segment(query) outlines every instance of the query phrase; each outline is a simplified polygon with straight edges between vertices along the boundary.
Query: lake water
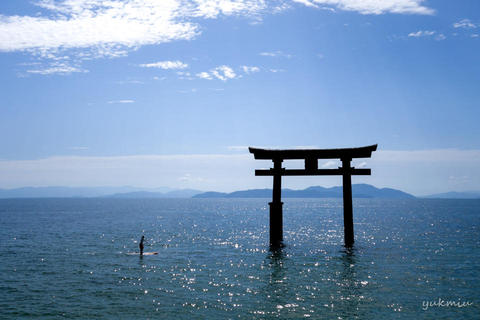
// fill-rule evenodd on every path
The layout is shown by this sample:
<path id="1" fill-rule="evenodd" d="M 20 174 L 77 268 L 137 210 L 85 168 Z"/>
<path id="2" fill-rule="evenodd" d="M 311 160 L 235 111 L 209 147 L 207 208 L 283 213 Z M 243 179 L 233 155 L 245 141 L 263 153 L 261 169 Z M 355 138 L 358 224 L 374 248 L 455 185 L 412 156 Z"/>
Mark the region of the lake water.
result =
<path id="1" fill-rule="evenodd" d="M 286 319 L 477 319 L 480 312 L 480 200 L 354 200 L 355 246 L 351 253 L 343 249 L 343 212 L 341 199 L 284 199 L 284 232 L 286 247 L 280 252 L 269 252 L 268 247 L 268 199 L 13 199 L 0 201 L 0 318 L 5 319 L 73 319 Z M 146 238 L 145 251 L 158 251 L 159 255 L 142 257 L 127 254 L 138 250 L 138 241 L 143 233 Z M 453 301 L 456 305 L 445 305 Z"/>

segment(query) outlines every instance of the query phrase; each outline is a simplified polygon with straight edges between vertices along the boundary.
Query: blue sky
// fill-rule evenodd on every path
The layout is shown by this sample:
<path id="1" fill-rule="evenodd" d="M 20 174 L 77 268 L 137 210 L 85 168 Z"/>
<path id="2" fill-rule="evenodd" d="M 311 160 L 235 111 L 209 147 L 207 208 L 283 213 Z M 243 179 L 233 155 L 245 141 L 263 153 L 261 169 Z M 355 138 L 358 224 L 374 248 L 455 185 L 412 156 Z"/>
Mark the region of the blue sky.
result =
<path id="1" fill-rule="evenodd" d="M 476 0 L 454 1 L 388 0 L 285 0 L 271 1 L 249 0 L 115 0 L 109 1 L 87 0 L 0 1 L 0 135 L 0 188 L 54 185 L 87 186 L 120 185 L 185 187 L 224 191 L 271 185 L 270 179 L 252 176 L 254 167 L 268 167 L 268 163 L 254 163 L 244 146 L 281 148 L 312 147 L 353 147 L 379 143 L 379 150 L 371 160 L 356 164 L 373 168 L 373 176 L 353 179 L 379 186 L 397 187 L 416 194 L 480 189 L 480 127 L 477 123 L 480 116 L 480 3 Z M 292 178 L 285 182 L 287 187 L 298 188 L 310 185 L 339 185 L 340 178 Z M 337 165 L 326 161 L 321 164 L 326 167 Z"/>

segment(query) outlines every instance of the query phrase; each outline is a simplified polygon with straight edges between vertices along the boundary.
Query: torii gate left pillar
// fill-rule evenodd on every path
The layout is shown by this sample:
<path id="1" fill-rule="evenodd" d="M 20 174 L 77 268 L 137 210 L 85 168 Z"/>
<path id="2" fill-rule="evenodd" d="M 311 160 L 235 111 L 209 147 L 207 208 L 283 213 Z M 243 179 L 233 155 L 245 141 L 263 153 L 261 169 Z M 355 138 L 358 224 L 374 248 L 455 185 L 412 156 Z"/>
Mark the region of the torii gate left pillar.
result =
<path id="1" fill-rule="evenodd" d="M 274 165 L 272 200 L 269 204 L 270 208 L 270 245 L 273 247 L 279 247 L 282 245 L 283 237 L 283 203 L 281 200 L 281 178 L 282 164 L 283 160 L 273 160 Z"/>

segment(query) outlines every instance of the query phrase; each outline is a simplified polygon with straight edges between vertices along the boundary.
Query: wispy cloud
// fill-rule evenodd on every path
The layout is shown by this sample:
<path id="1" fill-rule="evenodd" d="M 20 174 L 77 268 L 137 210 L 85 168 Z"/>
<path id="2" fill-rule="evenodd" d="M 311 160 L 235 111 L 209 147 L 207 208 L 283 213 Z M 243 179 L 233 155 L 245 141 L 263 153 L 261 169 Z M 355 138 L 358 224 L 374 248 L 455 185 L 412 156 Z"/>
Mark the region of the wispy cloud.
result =
<path id="1" fill-rule="evenodd" d="M 241 70 L 242 69 L 244 73 L 248 74 L 255 73 L 260 71 L 260 68 L 255 66 L 241 66 Z"/>
<path id="2" fill-rule="evenodd" d="M 197 92 L 197 89 L 196 88 L 192 88 L 192 89 L 183 90 L 179 90 L 176 92 L 184 94 L 195 93 Z"/>
<path id="3" fill-rule="evenodd" d="M 318 6 L 310 0 L 291 0 L 294 2 L 302 4 L 308 7 L 318 8 Z"/>
<path id="4" fill-rule="evenodd" d="M 199 78 L 209 80 L 213 79 L 212 75 L 210 73 L 206 72 L 201 72 L 196 74 L 196 76 Z"/>
<path id="5" fill-rule="evenodd" d="M 188 64 L 185 63 L 177 60 L 175 61 L 163 61 L 151 63 L 143 64 L 138 65 L 141 67 L 148 68 L 158 68 L 166 70 L 171 69 L 183 69 L 188 68 Z"/>
<path id="6" fill-rule="evenodd" d="M 330 160 L 326 162 L 321 165 L 321 168 L 332 168 L 340 166 L 338 165 L 338 161 L 337 161 Z"/>
<path id="7" fill-rule="evenodd" d="M 420 37 L 433 36 L 435 33 L 435 31 L 421 30 L 420 30 L 416 32 L 412 32 L 407 35 L 410 37 Z"/>
<path id="8" fill-rule="evenodd" d="M 363 1 L 355 0 L 293 0 L 293 2 L 300 3 L 309 7 L 319 7 L 319 5 L 327 6 L 330 8 L 336 8 L 340 10 L 351 11 L 355 11 L 364 14 L 383 14 L 387 13 L 431 15 L 436 12 L 432 9 L 422 5 L 426 0 L 384 0 L 380 1 L 370 0 Z"/>
<path id="9" fill-rule="evenodd" d="M 453 24 L 453 27 L 456 28 L 470 29 L 474 29 L 480 26 L 472 22 L 468 19 L 462 19 L 462 20 Z"/>
<path id="10" fill-rule="evenodd" d="M 237 78 L 237 75 L 231 67 L 225 65 L 221 65 L 207 72 L 200 72 L 195 75 L 199 78 L 208 80 L 217 79 L 224 81 Z"/>
<path id="11" fill-rule="evenodd" d="M 246 151 L 244 152 L 248 151 L 249 146 L 228 146 L 227 148 L 228 150 L 237 151 Z"/>
<path id="12" fill-rule="evenodd" d="M 176 71 L 177 75 L 180 80 L 193 80 L 195 79 L 190 72 L 184 71 Z"/>
<path id="13" fill-rule="evenodd" d="M 114 100 L 108 101 L 108 104 L 126 104 L 135 103 L 135 100 L 132 100 L 127 99 L 123 100 Z"/>
<path id="14" fill-rule="evenodd" d="M 122 84 L 120 85 L 129 84 L 144 84 L 144 82 L 139 80 L 122 80 L 120 81 L 116 81 L 117 84 Z"/>
<path id="15" fill-rule="evenodd" d="M 25 72 L 32 74 L 48 75 L 55 74 L 60 74 L 65 75 L 73 73 L 85 73 L 89 71 L 78 67 L 76 67 L 72 66 L 66 63 L 53 63 L 48 66 L 40 66 L 39 68 L 33 69 L 29 69 Z"/>
<path id="16" fill-rule="evenodd" d="M 69 150 L 78 151 L 82 151 L 90 149 L 88 147 L 80 146 L 73 146 L 68 148 Z"/>
<path id="17" fill-rule="evenodd" d="M 281 51 L 274 51 L 270 52 L 263 52 L 259 53 L 260 56 L 273 57 L 278 57 L 289 58 L 287 59 L 294 57 L 291 54 L 285 53 Z"/>
<path id="18" fill-rule="evenodd" d="M 211 74 L 217 78 L 223 81 L 225 81 L 229 79 L 233 79 L 237 76 L 236 75 L 232 68 L 229 67 L 225 65 L 223 65 L 211 70 Z"/>
<path id="19" fill-rule="evenodd" d="M 419 38 L 424 37 L 432 37 L 436 40 L 438 41 L 445 40 L 446 38 L 446 36 L 442 33 L 438 33 L 435 31 L 424 30 L 420 30 L 418 31 L 409 33 L 408 36 L 409 37 Z"/>
<path id="20" fill-rule="evenodd" d="M 365 168 L 367 166 L 367 162 L 363 161 L 357 164 L 355 164 L 355 167 L 358 168 Z"/>

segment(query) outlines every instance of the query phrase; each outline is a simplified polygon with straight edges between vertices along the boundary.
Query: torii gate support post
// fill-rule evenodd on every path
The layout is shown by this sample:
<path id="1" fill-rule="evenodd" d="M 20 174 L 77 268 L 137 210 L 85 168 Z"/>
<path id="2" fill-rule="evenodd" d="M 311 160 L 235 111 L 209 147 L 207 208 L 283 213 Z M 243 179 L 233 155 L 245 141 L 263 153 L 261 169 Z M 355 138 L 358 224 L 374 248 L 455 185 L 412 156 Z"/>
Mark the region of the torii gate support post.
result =
<path id="1" fill-rule="evenodd" d="M 352 195 L 351 172 L 351 159 L 347 158 L 341 159 L 342 163 L 343 192 L 344 221 L 344 242 L 346 247 L 352 247 L 354 243 L 353 213 Z"/>
<path id="2" fill-rule="evenodd" d="M 272 202 L 269 203 L 270 209 L 270 246 L 273 248 L 278 248 L 282 246 L 283 238 L 283 203 L 281 200 L 281 182 L 282 160 L 273 159 L 274 166 L 273 170 L 274 172 L 273 179 L 273 183 Z"/>

